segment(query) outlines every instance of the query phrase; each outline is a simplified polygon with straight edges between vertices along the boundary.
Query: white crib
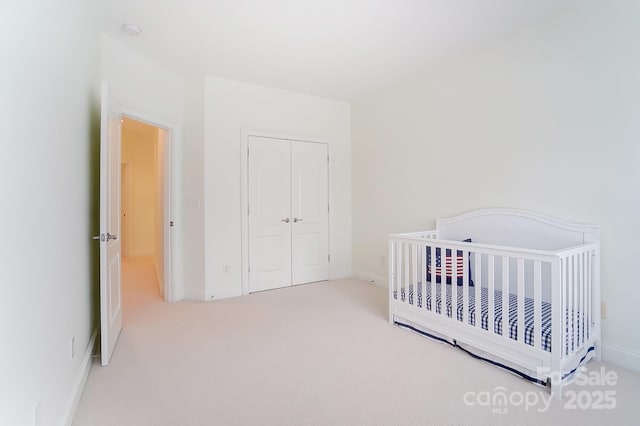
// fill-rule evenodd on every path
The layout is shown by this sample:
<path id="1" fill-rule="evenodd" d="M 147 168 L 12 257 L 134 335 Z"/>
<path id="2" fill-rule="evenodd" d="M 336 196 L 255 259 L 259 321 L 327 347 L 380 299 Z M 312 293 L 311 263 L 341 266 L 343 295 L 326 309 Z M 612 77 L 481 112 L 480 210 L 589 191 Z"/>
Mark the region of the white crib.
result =
<path id="1" fill-rule="evenodd" d="M 389 321 L 448 342 L 475 355 L 548 387 L 553 396 L 560 398 L 562 386 L 570 380 L 578 367 L 592 358 L 600 359 L 600 281 L 599 226 L 570 223 L 534 213 L 509 209 L 486 209 L 436 221 L 436 230 L 394 235 L 389 235 Z"/>

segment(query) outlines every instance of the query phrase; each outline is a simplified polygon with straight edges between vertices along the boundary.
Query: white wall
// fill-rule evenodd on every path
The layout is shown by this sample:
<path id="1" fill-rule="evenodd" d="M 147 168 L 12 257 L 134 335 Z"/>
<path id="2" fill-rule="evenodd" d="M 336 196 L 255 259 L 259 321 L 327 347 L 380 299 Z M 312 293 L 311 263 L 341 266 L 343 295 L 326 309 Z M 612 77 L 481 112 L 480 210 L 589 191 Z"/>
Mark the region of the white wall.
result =
<path id="1" fill-rule="evenodd" d="M 242 295 L 241 282 L 241 129 L 259 130 L 300 137 L 317 138 L 329 141 L 331 154 L 330 213 L 331 252 L 330 279 L 350 276 L 351 255 L 350 108 L 348 103 L 329 100 L 217 78 L 208 76 L 205 81 L 205 133 L 204 156 L 205 240 L 206 296 L 208 300 Z M 228 272 L 224 273 L 224 265 L 228 266 Z"/>
<path id="2" fill-rule="evenodd" d="M 182 267 L 183 253 L 189 253 L 193 244 L 188 238 L 183 241 L 184 231 L 188 225 L 183 221 L 183 172 L 185 182 L 191 173 L 188 163 L 183 166 L 182 159 L 182 147 L 185 142 L 182 131 L 185 102 L 185 86 L 184 79 L 165 67 L 132 50 L 117 40 L 102 33 L 100 40 L 100 67 L 101 79 L 109 82 L 110 100 L 116 111 L 127 113 L 135 118 L 150 121 L 154 124 L 172 127 L 172 160 L 171 168 L 176 183 L 172 188 L 172 209 L 175 226 L 173 230 L 173 239 L 174 251 L 173 256 L 175 299 L 181 299 L 184 291 L 189 291 L 189 286 L 199 284 L 185 281 Z"/>
<path id="3" fill-rule="evenodd" d="M 640 3 L 633 1 L 582 1 L 576 8 L 553 15 L 507 36 L 443 61 L 420 75 L 353 103 L 353 174 L 354 270 L 361 276 L 385 281 L 388 268 L 379 261 L 387 254 L 386 234 L 434 228 L 434 219 L 486 207 L 511 207 L 541 212 L 565 219 L 600 224 L 602 231 L 602 296 L 609 306 L 609 318 L 603 321 L 604 355 L 610 361 L 640 370 L 640 312 L 635 304 L 640 298 L 636 266 L 637 238 L 640 233 L 640 142 L 640 54 L 638 50 Z"/>
<path id="4" fill-rule="evenodd" d="M 199 300 L 205 300 L 204 255 L 204 201 L 203 189 L 204 181 L 203 172 L 204 106 L 204 76 L 199 75 L 185 77 L 184 125 L 183 164 L 185 165 L 183 178 L 184 198 L 184 246 L 183 250 L 184 268 L 184 280 L 185 284 L 184 297 L 188 299 Z"/>
<path id="5" fill-rule="evenodd" d="M 122 245 L 127 247 L 127 257 L 154 256 L 156 248 L 156 223 L 158 195 L 157 190 L 157 172 L 156 153 L 159 129 L 149 125 L 128 119 L 124 119 L 122 125 L 122 142 L 121 161 L 128 164 L 131 194 L 129 198 L 128 225 L 128 229 L 122 228 Z M 126 196 L 125 183 L 123 181 L 123 197 Z"/>
<path id="6" fill-rule="evenodd" d="M 0 241 L 0 285 L 2 289 L 0 300 L 0 425 L 60 425 L 70 420 L 89 364 L 90 340 L 96 327 L 97 292 L 96 257 L 98 246 L 90 237 L 97 234 L 97 184 L 99 141 L 99 101 L 96 96 L 98 84 L 98 32 L 92 3 L 82 0 L 20 1 L 8 0 L 0 4 L 0 121 L 4 133 L 0 141 L 0 180 L 2 237 Z M 71 338 L 75 339 L 75 357 L 71 356 Z"/>

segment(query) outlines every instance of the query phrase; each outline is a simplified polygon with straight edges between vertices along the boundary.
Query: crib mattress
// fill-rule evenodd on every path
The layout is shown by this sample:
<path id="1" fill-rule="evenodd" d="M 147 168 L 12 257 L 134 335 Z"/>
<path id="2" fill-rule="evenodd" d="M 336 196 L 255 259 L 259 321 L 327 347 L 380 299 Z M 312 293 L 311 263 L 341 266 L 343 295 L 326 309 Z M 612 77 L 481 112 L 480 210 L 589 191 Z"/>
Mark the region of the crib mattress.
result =
<path id="1" fill-rule="evenodd" d="M 551 352 L 551 304 L 542 301 L 541 312 L 542 328 L 541 333 L 541 345 L 543 350 Z M 534 340 L 534 299 L 525 298 L 525 328 L 524 339 L 526 344 L 533 346 Z M 509 293 L 509 337 L 517 341 L 518 330 L 517 317 L 517 295 Z M 502 316 L 502 291 L 494 290 L 494 322 L 493 326 L 495 334 L 501 334 L 503 325 Z M 481 287 L 481 328 L 488 330 L 489 317 L 488 312 L 488 291 L 487 287 Z M 476 319 L 475 287 L 469 287 L 469 323 L 475 327 Z M 463 287 L 457 287 L 457 319 L 463 322 Z M 446 314 L 450 319 L 452 315 L 451 292 L 451 284 L 446 284 Z M 441 313 L 442 305 L 441 286 L 438 282 L 436 286 L 435 308 L 437 313 Z M 426 298 L 426 310 L 432 310 L 432 303 L 431 286 L 429 282 L 426 287 L 427 291 Z M 422 308 L 422 285 L 417 285 L 417 306 Z M 414 304 L 414 289 L 410 284 L 408 291 L 409 304 Z M 400 297 L 404 301 L 406 296 L 405 288 L 401 288 Z M 397 291 L 394 291 L 393 297 L 397 300 Z"/>

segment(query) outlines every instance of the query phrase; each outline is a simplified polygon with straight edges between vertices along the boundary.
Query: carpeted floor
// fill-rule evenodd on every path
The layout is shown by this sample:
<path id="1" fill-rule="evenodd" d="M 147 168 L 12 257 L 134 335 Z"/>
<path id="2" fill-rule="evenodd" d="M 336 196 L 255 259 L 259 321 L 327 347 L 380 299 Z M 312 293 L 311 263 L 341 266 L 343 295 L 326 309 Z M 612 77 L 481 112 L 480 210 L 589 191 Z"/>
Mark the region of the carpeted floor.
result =
<path id="1" fill-rule="evenodd" d="M 608 364 L 590 362 L 590 371 L 614 371 L 618 378 L 615 385 L 571 386 L 575 399 L 554 400 L 545 409 L 548 398 L 545 390 L 451 348 L 387 323 L 387 290 L 353 279 L 307 285 L 207 303 L 185 302 L 164 304 L 158 293 L 152 264 L 130 260 L 123 262 L 124 292 L 124 327 L 109 367 L 102 367 L 95 360 L 74 423 L 80 425 L 396 425 L 459 424 L 634 425 L 640 422 L 640 374 Z M 508 403 L 494 406 L 490 400 L 504 391 Z"/>

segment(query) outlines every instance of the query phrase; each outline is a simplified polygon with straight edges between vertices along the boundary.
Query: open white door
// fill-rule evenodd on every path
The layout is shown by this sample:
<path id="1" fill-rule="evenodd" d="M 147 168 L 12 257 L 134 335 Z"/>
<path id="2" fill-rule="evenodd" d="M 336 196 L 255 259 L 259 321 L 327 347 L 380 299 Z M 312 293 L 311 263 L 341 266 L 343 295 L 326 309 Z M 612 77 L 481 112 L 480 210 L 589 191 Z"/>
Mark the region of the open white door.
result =
<path id="1" fill-rule="evenodd" d="M 103 366 L 108 365 L 122 327 L 121 265 L 120 216 L 121 183 L 120 179 L 121 143 L 120 138 L 121 132 L 120 127 L 121 123 L 119 117 L 111 115 L 109 109 L 107 84 L 102 82 L 101 113 L 101 137 L 100 182 L 100 235 L 96 238 L 100 239 L 100 300 L 101 322 L 101 362 Z"/>

